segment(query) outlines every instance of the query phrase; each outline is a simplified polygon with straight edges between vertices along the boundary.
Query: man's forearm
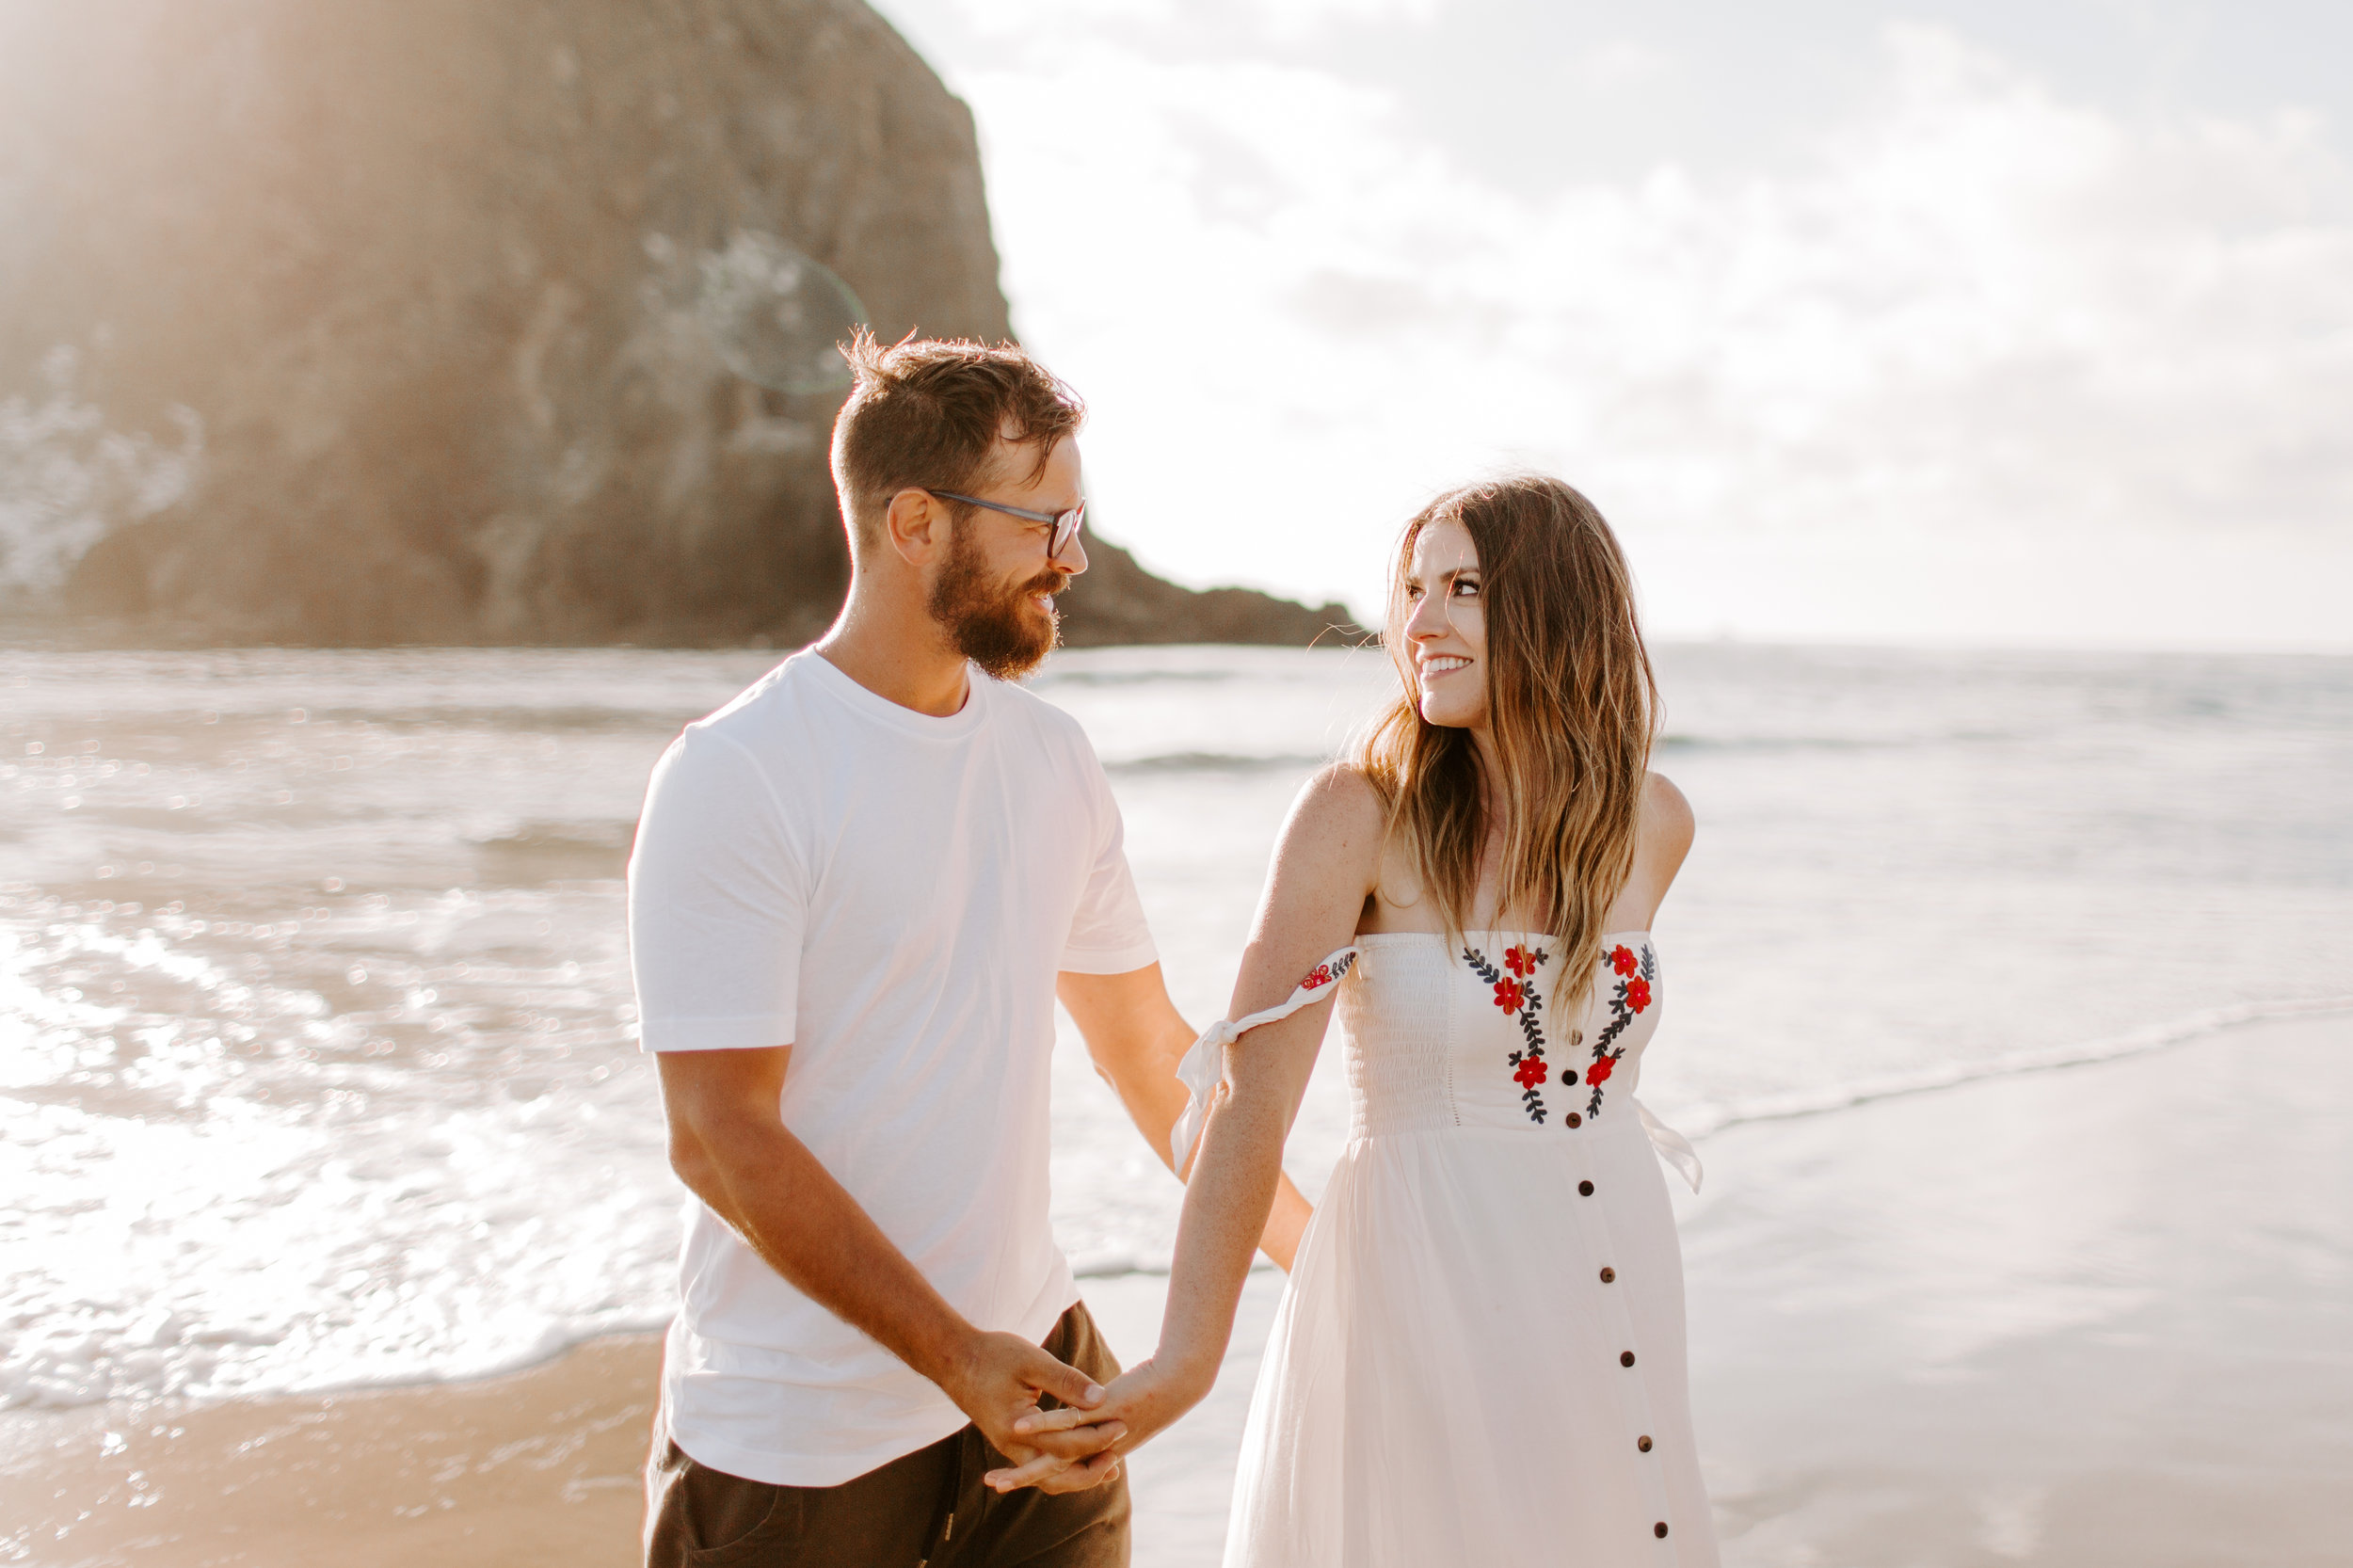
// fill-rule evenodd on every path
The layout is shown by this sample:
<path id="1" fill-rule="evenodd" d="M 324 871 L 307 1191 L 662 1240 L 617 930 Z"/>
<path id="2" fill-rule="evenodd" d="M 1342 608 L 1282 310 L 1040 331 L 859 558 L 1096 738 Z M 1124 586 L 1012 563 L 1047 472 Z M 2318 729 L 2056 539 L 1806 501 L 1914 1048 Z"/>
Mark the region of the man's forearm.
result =
<path id="1" fill-rule="evenodd" d="M 1280 1174 L 1270 1215 L 1258 1240 L 1258 1249 L 1287 1273 L 1291 1272 L 1306 1227 L 1313 1215 L 1313 1208 L 1285 1172 Z"/>
<path id="2" fill-rule="evenodd" d="M 946 1385 L 973 1330 L 802 1142 L 779 1123 L 744 1120 L 701 1130 L 705 1157 L 689 1181 L 695 1192 L 786 1281 L 874 1339 L 933 1383 Z"/>
<path id="3" fill-rule="evenodd" d="M 1155 1049 L 1121 1052 L 1112 1058 L 1119 1066 L 1101 1065 L 1100 1070 L 1119 1096 L 1131 1121 L 1162 1163 L 1175 1172 L 1170 1139 L 1188 1095 L 1175 1070 L 1193 1039 L 1179 1019 L 1173 1032 L 1165 1033 Z M 1277 1265 L 1289 1272 L 1312 1208 L 1289 1177 L 1278 1170 L 1276 1192 L 1258 1245 Z"/>

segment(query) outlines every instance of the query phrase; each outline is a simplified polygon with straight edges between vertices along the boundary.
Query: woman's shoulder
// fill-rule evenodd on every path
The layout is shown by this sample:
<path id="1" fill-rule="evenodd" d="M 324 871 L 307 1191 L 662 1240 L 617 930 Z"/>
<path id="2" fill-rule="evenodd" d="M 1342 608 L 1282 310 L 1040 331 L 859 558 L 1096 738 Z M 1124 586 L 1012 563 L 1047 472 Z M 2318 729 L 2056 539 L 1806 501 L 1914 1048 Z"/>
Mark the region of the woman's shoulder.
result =
<path id="1" fill-rule="evenodd" d="M 1371 865 L 1386 834 L 1389 806 L 1377 786 L 1359 770 L 1347 762 L 1334 762 L 1319 770 L 1302 788 L 1291 808 L 1283 834 L 1285 853 L 1303 852 Z"/>
<path id="2" fill-rule="evenodd" d="M 1352 930 L 1366 892 L 1373 886 L 1387 817 L 1377 792 L 1354 770 L 1337 764 L 1321 769 L 1303 786 L 1283 825 L 1269 873 L 1269 887 L 1260 909 L 1260 928 L 1320 930 L 1329 927 L 1338 934 L 1335 941 L 1317 951 L 1329 951 Z"/>
<path id="3" fill-rule="evenodd" d="M 1664 775 L 1654 771 L 1646 775 L 1641 811 L 1644 825 L 1679 829 L 1687 838 L 1695 825 L 1695 818 L 1688 799 L 1674 783 Z"/>
<path id="4" fill-rule="evenodd" d="M 1696 825 L 1695 816 L 1687 798 L 1665 775 L 1654 772 L 1647 774 L 1641 808 L 1638 830 L 1638 853 L 1647 856 L 1666 856 L 1678 864 L 1693 840 Z"/>
<path id="5" fill-rule="evenodd" d="M 1320 769 L 1303 786 L 1293 807 L 1293 820 L 1311 820 L 1321 824 L 1348 827 L 1385 826 L 1388 813 L 1388 802 L 1377 784 L 1353 763 L 1336 760 Z"/>

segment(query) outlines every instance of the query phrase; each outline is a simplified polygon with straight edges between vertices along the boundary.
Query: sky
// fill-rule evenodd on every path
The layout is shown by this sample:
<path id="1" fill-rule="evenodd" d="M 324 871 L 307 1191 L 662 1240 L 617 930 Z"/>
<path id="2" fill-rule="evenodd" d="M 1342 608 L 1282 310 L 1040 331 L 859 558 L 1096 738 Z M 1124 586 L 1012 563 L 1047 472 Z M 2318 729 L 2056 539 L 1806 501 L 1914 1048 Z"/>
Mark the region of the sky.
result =
<path id="1" fill-rule="evenodd" d="M 2353 7 L 2255 0 L 1984 0 L 1894 7 L 1859 0 L 1662 0 L 1639 7 L 1517 0 L 880 0 L 880 8 L 974 110 L 1016 331 L 1086 397 L 1090 525 L 1182 583 L 1240 583 L 1377 614 L 1398 527 L 1448 486 L 1515 468 L 1555 472 L 1590 494 L 1626 543 L 1657 635 L 1975 644 L 2353 649 Z"/>

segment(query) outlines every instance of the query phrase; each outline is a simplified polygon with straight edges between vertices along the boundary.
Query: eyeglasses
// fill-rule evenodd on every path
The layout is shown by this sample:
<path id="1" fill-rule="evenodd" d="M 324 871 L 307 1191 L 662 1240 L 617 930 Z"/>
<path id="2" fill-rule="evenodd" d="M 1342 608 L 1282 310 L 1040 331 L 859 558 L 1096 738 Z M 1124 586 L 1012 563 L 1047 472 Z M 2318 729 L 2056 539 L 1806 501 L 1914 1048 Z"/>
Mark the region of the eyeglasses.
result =
<path id="1" fill-rule="evenodd" d="M 1056 514 L 1023 508 L 952 492 L 935 490 L 928 492 L 939 498 L 983 508 L 1050 527 L 1050 534 L 1047 556 L 1049 561 L 1057 559 L 1077 536 L 1082 524 L 1086 508 L 1085 503 Z"/>

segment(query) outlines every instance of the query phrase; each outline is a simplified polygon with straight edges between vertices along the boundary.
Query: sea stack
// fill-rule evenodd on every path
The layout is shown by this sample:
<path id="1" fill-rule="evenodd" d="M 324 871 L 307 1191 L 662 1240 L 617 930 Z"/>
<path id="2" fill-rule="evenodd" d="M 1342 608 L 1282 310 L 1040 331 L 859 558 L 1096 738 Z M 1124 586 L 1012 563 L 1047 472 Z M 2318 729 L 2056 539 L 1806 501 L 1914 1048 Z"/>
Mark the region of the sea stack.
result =
<path id="1" fill-rule="evenodd" d="M 970 115 L 896 32 L 857 0 L 516 0 L 359 6 L 303 0 L 86 0 L 0 11 L 0 410 L 1 587 L 20 611 L 50 607 L 216 639 L 318 642 L 792 642 L 815 633 L 837 607 L 847 569 L 824 451 L 838 390 L 756 382 L 712 328 L 711 268 L 745 253 L 806 256 L 838 276 L 879 334 L 1010 337 Z M 1073 640 L 1310 640 L 1330 616 L 1257 596 L 1211 605 L 1123 563 L 1073 602 Z"/>

